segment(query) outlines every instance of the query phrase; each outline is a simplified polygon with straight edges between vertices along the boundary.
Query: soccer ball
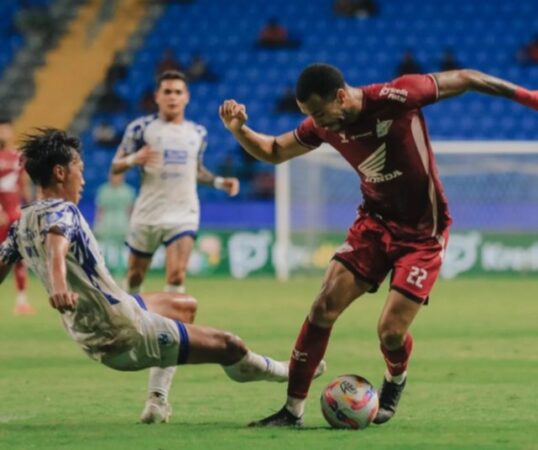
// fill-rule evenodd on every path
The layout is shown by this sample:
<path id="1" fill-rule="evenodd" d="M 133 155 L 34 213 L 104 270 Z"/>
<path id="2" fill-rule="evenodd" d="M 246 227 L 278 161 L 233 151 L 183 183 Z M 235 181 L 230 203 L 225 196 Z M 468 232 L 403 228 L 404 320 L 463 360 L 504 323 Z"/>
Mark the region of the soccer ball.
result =
<path id="1" fill-rule="evenodd" d="M 366 428 L 372 421 L 376 415 L 379 407 L 379 402 L 377 393 L 375 389 L 367 379 L 357 375 L 342 375 L 331 381 L 323 391 L 321 397 L 321 407 L 323 415 L 329 424 L 335 428 L 360 429 Z"/>

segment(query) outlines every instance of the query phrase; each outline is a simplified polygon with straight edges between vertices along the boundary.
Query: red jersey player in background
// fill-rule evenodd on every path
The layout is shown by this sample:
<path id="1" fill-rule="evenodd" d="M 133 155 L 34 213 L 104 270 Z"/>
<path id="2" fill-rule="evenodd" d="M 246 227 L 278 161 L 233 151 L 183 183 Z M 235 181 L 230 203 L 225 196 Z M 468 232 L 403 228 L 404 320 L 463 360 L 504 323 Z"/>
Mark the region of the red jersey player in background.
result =
<path id="1" fill-rule="evenodd" d="M 21 212 L 20 208 L 23 201 L 29 201 L 31 197 L 30 183 L 26 174 L 22 169 L 22 165 L 20 161 L 20 155 L 15 146 L 14 131 L 10 120 L 0 119 L 0 243 L 6 239 L 11 224 L 19 219 Z M 15 315 L 26 315 L 36 313 L 28 302 L 26 294 L 27 276 L 27 269 L 22 261 L 15 265 L 14 272 L 17 291 L 17 296 L 14 311 Z"/>
<path id="2" fill-rule="evenodd" d="M 357 218 L 350 228 L 345 242 L 335 254 L 328 267 L 320 290 L 301 329 L 291 356 L 287 402 L 280 411 L 250 425 L 255 426 L 301 426 L 305 402 L 315 369 L 324 355 L 333 325 L 341 313 L 361 294 L 375 291 L 390 271 L 390 290 L 377 325 L 381 351 L 386 363 L 386 370 L 379 396 L 381 405 L 373 422 L 382 424 L 394 415 L 407 379 L 407 368 L 413 344 L 409 328 L 422 305 L 426 303 L 439 271 L 451 221 L 430 143 L 421 107 L 449 97 L 473 91 L 505 97 L 538 110 L 538 91 L 529 91 L 510 83 L 474 70 L 457 70 L 425 75 L 406 75 L 389 82 L 360 87 L 349 87 L 338 68 L 324 64 L 315 64 L 306 68 L 299 77 L 296 87 L 297 102 L 302 112 L 308 116 L 297 129 L 275 137 L 256 132 L 246 125 L 247 116 L 246 107 L 233 100 L 226 100 L 218 110 L 225 126 L 248 153 L 260 160 L 277 164 L 311 151 L 325 142 L 331 144 L 349 163 L 360 177 L 363 200 Z"/>

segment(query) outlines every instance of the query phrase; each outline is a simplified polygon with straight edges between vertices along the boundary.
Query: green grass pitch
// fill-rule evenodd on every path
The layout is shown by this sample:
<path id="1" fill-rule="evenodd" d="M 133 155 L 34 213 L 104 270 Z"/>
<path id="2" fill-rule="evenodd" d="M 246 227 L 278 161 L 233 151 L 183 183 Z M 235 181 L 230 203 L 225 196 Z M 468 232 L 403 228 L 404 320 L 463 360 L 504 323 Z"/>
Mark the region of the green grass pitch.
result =
<path id="1" fill-rule="evenodd" d="M 336 324 L 327 355 L 328 373 L 314 382 L 308 403 L 305 430 L 250 429 L 245 426 L 250 420 L 258 419 L 279 408 L 285 399 L 285 384 L 262 383 L 237 384 L 227 379 L 219 366 L 180 367 L 170 397 L 175 412 L 169 425 L 147 426 L 136 423 L 146 395 L 147 372 L 117 373 L 88 359 L 63 330 L 56 312 L 49 307 L 44 292 L 34 279 L 30 284 L 30 294 L 39 314 L 32 317 L 12 317 L 14 293 L 13 280 L 9 279 L 0 287 L 0 449 L 92 449 L 220 449 L 332 449 L 449 450 L 538 449 L 538 279 L 496 279 L 441 281 L 435 288 L 430 305 L 420 313 L 414 325 L 415 347 L 409 374 L 409 383 L 397 415 L 390 423 L 356 432 L 331 430 L 320 415 L 319 396 L 323 386 L 335 376 L 346 373 L 359 373 L 379 385 L 384 368 L 376 337 L 376 321 L 386 293 L 386 287 L 355 302 Z M 200 301 L 198 322 L 230 330 L 242 336 L 252 349 L 286 360 L 300 326 L 319 287 L 320 279 L 304 279 L 283 284 L 269 279 L 230 280 L 229 279 L 189 279 L 188 288 Z M 148 290 L 158 290 L 163 280 L 156 276 L 147 283 Z"/>

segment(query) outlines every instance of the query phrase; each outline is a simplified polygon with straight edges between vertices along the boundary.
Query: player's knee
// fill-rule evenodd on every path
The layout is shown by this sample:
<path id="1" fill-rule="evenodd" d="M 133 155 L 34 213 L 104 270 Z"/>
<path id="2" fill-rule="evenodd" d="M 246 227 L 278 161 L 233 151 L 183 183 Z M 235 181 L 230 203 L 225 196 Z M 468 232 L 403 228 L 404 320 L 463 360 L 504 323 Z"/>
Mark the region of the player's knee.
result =
<path id="1" fill-rule="evenodd" d="M 319 325 L 330 326 L 336 321 L 341 311 L 336 307 L 337 303 L 333 293 L 329 289 L 323 288 L 318 297 L 312 306 L 311 311 L 311 315 L 313 322 Z"/>
<path id="2" fill-rule="evenodd" d="M 197 300 L 193 297 L 189 295 L 181 294 L 175 294 L 173 298 L 172 304 L 173 308 L 178 316 L 180 316 L 182 321 L 188 323 L 193 323 L 196 316 L 198 305 Z"/>
<path id="3" fill-rule="evenodd" d="M 378 335 L 381 343 L 383 347 L 389 350 L 396 350 L 400 348 L 403 344 L 406 331 L 398 327 L 387 325 L 380 325 L 378 329 Z"/>
<path id="4" fill-rule="evenodd" d="M 127 275 L 127 279 L 128 285 L 129 287 L 140 286 L 142 283 L 144 278 L 144 274 L 140 271 L 135 269 L 129 269 Z"/>
<path id="5" fill-rule="evenodd" d="M 231 333 L 227 332 L 222 332 L 221 338 L 224 346 L 225 352 L 224 359 L 220 364 L 226 365 L 235 363 L 242 359 L 247 353 L 247 349 L 243 341 L 237 336 Z"/>

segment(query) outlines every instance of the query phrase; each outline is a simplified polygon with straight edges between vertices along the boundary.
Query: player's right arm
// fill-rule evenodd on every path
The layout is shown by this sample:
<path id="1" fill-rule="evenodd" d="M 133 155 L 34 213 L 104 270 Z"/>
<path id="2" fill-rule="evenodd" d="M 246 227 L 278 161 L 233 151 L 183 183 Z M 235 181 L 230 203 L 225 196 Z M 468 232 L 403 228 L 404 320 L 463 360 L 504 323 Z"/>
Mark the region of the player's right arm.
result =
<path id="1" fill-rule="evenodd" d="M 128 154 L 124 148 L 120 146 L 117 151 L 112 163 L 111 168 L 112 173 L 117 174 L 124 172 L 135 166 L 145 166 L 149 164 L 158 164 L 159 156 L 157 152 L 148 146 L 143 147 L 134 153 Z"/>
<path id="2" fill-rule="evenodd" d="M 49 229 L 45 240 L 46 260 L 48 283 L 51 290 L 51 294 L 49 299 L 52 307 L 56 309 L 61 313 L 67 310 L 73 310 L 79 295 L 71 291 L 70 292 L 67 282 L 66 256 L 69 250 L 70 242 L 57 227 Z"/>
<path id="3" fill-rule="evenodd" d="M 8 234 L 6 238 L 0 245 L 0 284 L 2 283 L 9 273 L 10 270 L 13 265 L 22 259 L 18 247 L 15 237 L 17 232 L 18 222 L 15 222 L 10 228 Z"/>
<path id="4" fill-rule="evenodd" d="M 247 118 L 248 118 L 245 105 L 239 104 L 234 100 L 227 100 L 219 107 L 219 114 L 224 126 L 228 129 L 243 148 L 256 159 L 273 164 L 278 164 L 313 150 L 300 144 L 292 131 L 276 136 L 272 136 L 259 133 L 253 130 L 246 125 Z"/>

